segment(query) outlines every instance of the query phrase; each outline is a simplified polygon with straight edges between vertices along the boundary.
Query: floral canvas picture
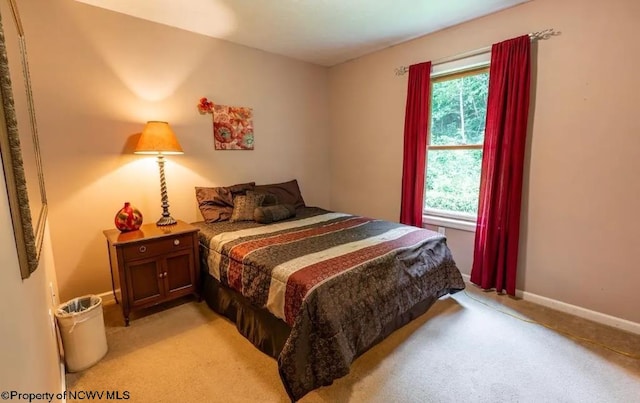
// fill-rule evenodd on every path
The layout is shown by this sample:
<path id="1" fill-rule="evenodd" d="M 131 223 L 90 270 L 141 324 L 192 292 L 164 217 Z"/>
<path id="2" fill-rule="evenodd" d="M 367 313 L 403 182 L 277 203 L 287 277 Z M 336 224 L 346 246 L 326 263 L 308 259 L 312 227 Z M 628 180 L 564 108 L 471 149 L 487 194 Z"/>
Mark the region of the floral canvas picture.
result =
<path id="1" fill-rule="evenodd" d="M 214 144 L 216 150 L 254 150 L 254 138 L 252 118 L 252 109 L 247 107 L 234 107 L 215 104 L 204 97 L 199 100 L 197 106 L 199 113 L 203 115 L 208 114 L 213 114 L 213 124 Z"/>
<path id="2" fill-rule="evenodd" d="M 254 138 L 252 118 L 252 109 L 245 107 L 238 107 L 219 105 L 215 104 L 212 109 L 214 142 L 216 150 L 254 150 Z"/>

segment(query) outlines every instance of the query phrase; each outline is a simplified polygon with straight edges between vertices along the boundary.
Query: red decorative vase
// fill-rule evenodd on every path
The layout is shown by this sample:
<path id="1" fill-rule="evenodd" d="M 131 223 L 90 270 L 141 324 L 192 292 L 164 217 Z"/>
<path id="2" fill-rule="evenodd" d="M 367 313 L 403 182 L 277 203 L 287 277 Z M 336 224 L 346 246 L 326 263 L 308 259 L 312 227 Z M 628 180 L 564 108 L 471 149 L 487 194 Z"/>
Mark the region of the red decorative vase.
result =
<path id="1" fill-rule="evenodd" d="M 131 206 L 129 202 L 125 202 L 123 208 L 119 210 L 115 217 L 114 221 L 116 228 L 123 232 L 129 231 L 133 231 L 139 229 L 143 221 L 143 217 L 141 212 L 135 207 Z"/>

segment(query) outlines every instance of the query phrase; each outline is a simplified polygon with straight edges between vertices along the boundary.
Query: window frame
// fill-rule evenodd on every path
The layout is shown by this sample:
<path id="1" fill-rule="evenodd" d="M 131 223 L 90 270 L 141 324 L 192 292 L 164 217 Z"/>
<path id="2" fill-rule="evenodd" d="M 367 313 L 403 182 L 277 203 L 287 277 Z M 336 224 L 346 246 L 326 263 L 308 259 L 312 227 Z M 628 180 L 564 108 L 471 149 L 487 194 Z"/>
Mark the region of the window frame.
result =
<path id="1" fill-rule="evenodd" d="M 490 71 L 490 51 L 482 54 L 434 66 L 431 76 L 431 84 L 430 97 L 432 97 L 432 87 L 435 82 L 449 80 L 475 74 L 479 74 Z M 457 213 L 445 210 L 427 208 L 423 206 L 423 223 L 429 225 L 441 226 L 449 228 L 459 229 L 464 231 L 475 232 L 477 220 L 477 215 L 462 213 Z M 431 137 L 431 124 L 428 129 L 427 138 L 428 150 L 449 150 L 482 149 L 484 144 L 444 145 L 430 145 Z M 432 117 L 432 101 L 429 104 L 429 116 Z M 428 176 L 428 165 L 425 174 L 425 183 Z"/>

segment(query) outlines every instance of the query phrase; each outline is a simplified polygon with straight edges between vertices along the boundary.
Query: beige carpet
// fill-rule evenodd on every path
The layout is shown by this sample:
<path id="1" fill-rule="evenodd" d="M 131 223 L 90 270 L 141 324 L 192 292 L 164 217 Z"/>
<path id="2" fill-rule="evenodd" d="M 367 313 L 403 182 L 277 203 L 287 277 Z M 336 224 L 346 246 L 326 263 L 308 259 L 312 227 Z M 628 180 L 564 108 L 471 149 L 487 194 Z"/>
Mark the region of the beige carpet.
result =
<path id="1" fill-rule="evenodd" d="M 302 403 L 323 402 L 640 402 L 640 360 L 617 354 L 598 345 L 577 341 L 561 333 L 516 319 L 495 310 L 501 309 L 528 319 L 543 321 L 562 330 L 640 356 L 640 337 L 526 302 L 482 292 L 470 286 L 466 292 L 441 299 L 427 313 L 396 332 L 355 361 L 349 375 L 304 397 Z M 261 353 L 240 335 L 233 324 L 211 311 L 206 304 L 188 300 L 173 306 L 150 310 L 124 327 L 118 305 L 105 306 L 105 318 L 109 352 L 99 363 L 84 372 L 67 375 L 67 390 L 105 390 L 129 392 L 130 402 L 287 402 L 288 398 L 280 381 L 275 360 Z M 480 299 L 491 308 L 473 299 Z"/>

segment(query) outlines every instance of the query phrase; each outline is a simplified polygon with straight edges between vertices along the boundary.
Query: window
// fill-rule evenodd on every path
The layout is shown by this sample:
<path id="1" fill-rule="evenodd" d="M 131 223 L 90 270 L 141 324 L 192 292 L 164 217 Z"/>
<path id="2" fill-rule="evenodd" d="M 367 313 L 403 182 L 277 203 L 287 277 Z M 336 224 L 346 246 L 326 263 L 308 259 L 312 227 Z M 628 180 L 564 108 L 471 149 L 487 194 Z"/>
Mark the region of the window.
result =
<path id="1" fill-rule="evenodd" d="M 483 67 L 436 76 L 432 76 L 430 132 L 428 138 L 427 164 L 424 214 L 458 220 L 475 221 L 477 212 L 487 100 L 489 76 L 489 68 L 485 63 Z"/>

